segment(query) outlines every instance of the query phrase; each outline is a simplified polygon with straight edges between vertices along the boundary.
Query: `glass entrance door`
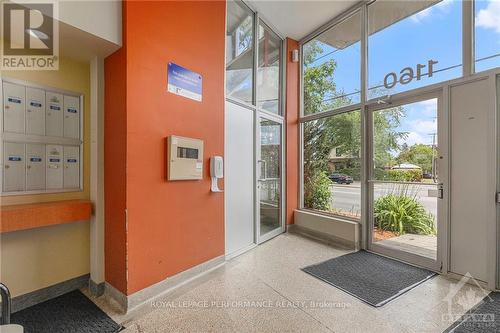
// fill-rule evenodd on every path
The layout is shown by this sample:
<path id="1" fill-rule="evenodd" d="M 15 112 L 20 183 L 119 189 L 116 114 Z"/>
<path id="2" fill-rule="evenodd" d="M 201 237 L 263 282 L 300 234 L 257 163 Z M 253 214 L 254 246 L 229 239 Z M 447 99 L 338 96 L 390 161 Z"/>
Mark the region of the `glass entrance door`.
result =
<path id="1" fill-rule="evenodd" d="M 446 140 L 442 130 L 443 116 L 440 112 L 440 100 L 437 95 L 417 98 L 406 99 L 398 103 L 377 105 L 368 109 L 371 141 L 370 147 L 369 186 L 370 221 L 369 226 L 369 248 L 373 251 L 435 270 L 440 270 L 440 262 L 441 248 L 439 240 L 444 211 L 445 187 L 445 165 L 446 161 L 445 144 Z"/>
<path id="2" fill-rule="evenodd" d="M 277 119 L 273 119 L 261 116 L 259 120 L 257 159 L 257 219 L 256 223 L 257 243 L 261 243 L 283 232 L 282 195 L 282 159 L 283 154 L 282 147 L 283 140 L 282 131 L 282 123 Z"/>

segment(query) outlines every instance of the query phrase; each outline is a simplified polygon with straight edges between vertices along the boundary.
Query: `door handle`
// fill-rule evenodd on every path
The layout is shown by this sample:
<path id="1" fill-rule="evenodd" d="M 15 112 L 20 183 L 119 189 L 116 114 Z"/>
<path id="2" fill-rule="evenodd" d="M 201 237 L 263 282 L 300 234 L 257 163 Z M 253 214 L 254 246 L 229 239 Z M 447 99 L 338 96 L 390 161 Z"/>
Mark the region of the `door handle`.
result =
<path id="1" fill-rule="evenodd" d="M 428 197 L 435 197 L 443 200 L 444 194 L 443 184 L 438 184 L 438 188 L 436 189 L 429 189 L 428 192 Z"/>

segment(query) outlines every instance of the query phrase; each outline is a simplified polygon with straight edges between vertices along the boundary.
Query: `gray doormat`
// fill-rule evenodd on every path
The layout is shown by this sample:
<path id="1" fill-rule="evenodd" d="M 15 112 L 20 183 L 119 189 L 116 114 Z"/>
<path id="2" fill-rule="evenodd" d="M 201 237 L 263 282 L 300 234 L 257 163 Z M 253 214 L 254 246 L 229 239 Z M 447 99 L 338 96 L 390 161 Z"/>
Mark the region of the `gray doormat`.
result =
<path id="1" fill-rule="evenodd" d="M 492 292 L 486 297 L 476 306 L 465 314 L 462 318 L 450 326 L 445 332 L 448 333 L 496 333 L 500 332 L 500 292 Z"/>
<path id="2" fill-rule="evenodd" d="M 379 307 L 399 296 L 437 274 L 433 272 L 365 251 L 359 251 L 328 260 L 324 262 L 306 267 L 301 270 L 316 277 L 330 284 L 375 307 Z"/>
<path id="3" fill-rule="evenodd" d="M 24 333 L 113 333 L 121 331 L 122 327 L 114 321 L 90 300 L 78 290 L 76 290 L 58 297 L 30 307 L 12 314 L 11 319 L 11 324 L 18 324 L 24 326 Z"/>

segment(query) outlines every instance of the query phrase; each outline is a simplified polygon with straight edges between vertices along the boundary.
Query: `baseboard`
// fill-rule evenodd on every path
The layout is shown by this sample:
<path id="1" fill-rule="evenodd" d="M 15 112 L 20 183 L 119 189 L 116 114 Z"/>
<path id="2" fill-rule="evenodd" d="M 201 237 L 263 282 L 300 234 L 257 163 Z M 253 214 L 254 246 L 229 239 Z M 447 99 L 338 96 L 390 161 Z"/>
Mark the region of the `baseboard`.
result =
<path id="1" fill-rule="evenodd" d="M 171 292 L 187 283 L 196 279 L 222 266 L 225 262 L 225 256 L 222 255 L 170 277 L 153 285 L 127 296 L 108 283 L 105 283 L 105 288 L 104 293 L 107 298 L 110 298 L 117 302 L 123 312 L 127 313 L 159 297 Z"/>
<path id="2" fill-rule="evenodd" d="M 225 255 L 225 261 L 230 260 L 243 254 L 256 247 L 258 245 L 254 243 L 252 243 L 252 244 L 234 252 Z"/>
<path id="3" fill-rule="evenodd" d="M 359 246 L 354 242 L 348 241 L 344 239 L 325 233 L 294 224 L 292 224 L 287 226 L 287 232 L 304 236 L 327 244 L 336 247 L 349 250 L 359 250 Z"/>
<path id="4" fill-rule="evenodd" d="M 54 285 L 31 292 L 21 295 L 17 296 L 12 299 L 12 311 L 13 313 L 62 295 L 71 291 L 79 289 L 88 286 L 90 274 L 86 274 Z"/>
<path id="5" fill-rule="evenodd" d="M 91 279 L 89 279 L 89 290 L 91 295 L 97 297 L 101 296 L 104 294 L 105 288 L 105 284 L 104 282 L 98 283 L 95 282 Z"/>

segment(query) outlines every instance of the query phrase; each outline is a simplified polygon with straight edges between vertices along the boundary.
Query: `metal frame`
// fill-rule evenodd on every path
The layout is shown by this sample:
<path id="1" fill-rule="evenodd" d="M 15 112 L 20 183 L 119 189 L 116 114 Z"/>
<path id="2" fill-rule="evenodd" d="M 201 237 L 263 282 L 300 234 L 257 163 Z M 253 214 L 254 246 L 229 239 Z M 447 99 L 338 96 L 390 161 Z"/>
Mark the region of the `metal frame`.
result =
<path id="1" fill-rule="evenodd" d="M 500 165 L 500 146 L 498 143 L 500 139 L 500 81 L 500 73 L 495 76 L 496 93 L 495 91 L 496 101 L 496 117 L 497 115 L 496 124 L 496 140 L 497 144 L 496 149 L 496 162 L 497 166 L 496 178 L 497 178 L 496 187 L 497 197 L 500 192 L 500 168 L 498 168 L 498 165 Z M 496 288 L 500 290 L 500 247 L 498 244 L 500 241 L 500 205 L 497 204 L 496 234 L 495 232 L 497 245 L 496 247 L 495 259 L 497 268 L 496 273 Z M 498 202 L 498 196 L 497 199 Z"/>
<path id="2" fill-rule="evenodd" d="M 285 39 L 281 33 L 269 22 L 250 4 L 240 0 L 234 0 L 244 5 L 253 15 L 253 51 L 252 86 L 252 104 L 229 97 L 226 97 L 226 101 L 233 103 L 246 108 L 254 114 L 253 118 L 254 124 L 254 136 L 253 140 L 254 144 L 253 155 L 254 164 L 253 169 L 254 207 L 254 244 L 259 244 L 268 240 L 286 231 L 285 215 L 286 217 L 286 180 L 286 123 L 284 115 L 286 104 L 286 46 Z M 260 236 L 260 209 L 258 185 L 258 159 L 260 155 L 260 119 L 267 119 L 278 123 L 281 127 L 281 152 L 280 171 L 281 175 L 280 194 L 280 227 L 264 235 Z M 273 32 L 281 41 L 280 49 L 279 98 L 279 114 L 275 114 L 257 107 L 258 95 L 257 81 L 258 69 L 258 64 L 259 40 L 258 36 L 260 23 Z"/>
<path id="3" fill-rule="evenodd" d="M 279 85 L 280 89 L 279 94 L 279 113 L 277 114 L 262 109 L 257 107 L 259 90 L 257 86 L 257 80 L 254 81 L 253 87 L 256 98 L 254 101 L 256 111 L 254 120 L 255 128 L 254 172 L 255 214 L 255 233 L 254 238 L 256 244 L 260 244 L 284 232 L 286 227 L 285 224 L 286 202 L 284 194 L 286 189 L 285 184 L 286 175 L 285 171 L 286 147 L 285 128 L 286 123 L 283 116 L 285 108 L 285 88 L 284 80 L 286 61 L 284 57 L 285 43 L 284 39 L 277 33 L 261 18 L 259 13 L 255 12 L 254 65 L 254 76 L 258 74 L 258 60 L 259 52 L 258 45 L 259 41 L 258 37 L 259 25 L 261 23 L 267 28 L 275 33 L 281 39 L 280 54 L 280 62 Z M 261 119 L 269 120 L 280 124 L 281 128 L 281 142 L 280 146 L 281 150 L 280 169 L 280 200 L 279 205 L 280 227 L 263 235 L 260 234 L 260 197 L 258 173 L 261 154 L 260 145 L 260 123 Z"/>
<path id="4" fill-rule="evenodd" d="M 375 197 L 374 192 L 374 185 L 382 183 L 415 184 L 411 182 L 402 182 L 378 181 L 373 178 L 373 172 L 374 168 L 372 156 L 374 151 L 373 146 L 373 113 L 377 111 L 384 110 L 390 108 L 414 103 L 431 99 L 437 99 L 438 133 L 438 142 L 440 142 L 440 153 L 444 156 L 448 156 L 448 130 L 447 132 L 448 122 L 447 111 L 443 106 L 443 95 L 442 89 L 416 94 L 405 94 L 395 95 L 390 104 L 386 105 L 382 105 L 375 103 L 368 104 L 365 108 L 368 120 L 367 125 L 370 139 L 366 143 L 369 149 L 370 154 L 365 163 L 369 176 L 367 180 L 367 196 L 366 227 L 364 228 L 367 236 L 366 243 L 366 249 L 404 261 L 412 262 L 419 266 L 425 267 L 435 271 L 441 271 L 443 265 L 442 261 L 444 244 L 443 239 L 446 239 L 447 231 L 448 211 L 447 207 L 449 195 L 449 191 L 444 191 L 445 196 L 438 201 L 438 215 L 436 216 L 438 232 L 436 260 L 424 257 L 408 252 L 403 251 L 378 244 L 373 241 L 373 232 L 374 225 L 373 206 Z M 446 188 L 449 183 L 447 168 L 448 170 L 448 158 L 444 158 L 440 169 L 441 181 Z"/>
<path id="5" fill-rule="evenodd" d="M 3 131 L 3 116 L 0 117 L 0 131 L 1 135 L 0 146 L 0 165 L 2 170 L 0 177 L 0 197 L 18 196 L 40 194 L 63 193 L 67 193 L 84 192 L 84 186 L 84 122 L 85 113 L 84 94 L 59 88 L 55 88 L 48 85 L 37 84 L 29 81 L 0 76 L 0 105 L 3 111 L 3 83 L 5 82 L 20 85 L 25 87 L 41 89 L 45 91 L 53 92 L 69 96 L 78 97 L 80 104 L 80 117 L 79 121 L 80 125 L 80 136 L 78 139 L 62 137 L 53 137 L 49 136 L 17 133 L 7 133 Z M 3 145 L 4 141 L 27 144 L 31 143 L 36 144 L 50 144 L 66 146 L 79 146 L 80 149 L 79 188 L 67 189 L 50 189 L 42 190 L 6 192 L 3 191 Z"/>
<path id="6" fill-rule="evenodd" d="M 475 42 L 474 38 L 475 34 L 474 19 L 474 0 L 463 0 L 462 5 L 462 53 L 463 75 L 465 77 L 471 75 L 475 72 Z"/>
<path id="7" fill-rule="evenodd" d="M 300 49 L 300 85 L 299 150 L 299 208 L 304 210 L 303 151 L 303 126 L 305 122 L 361 108 L 361 146 L 362 158 L 361 181 L 361 211 L 362 239 L 361 247 L 365 249 L 369 248 L 369 228 L 370 198 L 368 193 L 368 180 L 372 178 L 372 173 L 367 162 L 372 154 L 372 148 L 368 141 L 373 134 L 370 128 L 371 112 L 366 111 L 372 104 L 377 102 L 380 98 L 368 100 L 367 92 L 368 76 L 368 6 L 375 0 L 365 0 L 357 3 L 350 8 L 306 36 L 299 41 Z M 304 83 L 303 45 L 357 12 L 359 10 L 361 14 L 361 57 L 360 61 L 361 75 L 361 98 L 360 103 L 353 105 L 310 115 L 305 115 L 303 106 L 304 96 L 303 91 Z M 474 25 L 475 5 L 475 0 L 463 0 L 462 7 L 462 61 L 463 73 L 462 77 L 447 81 L 433 84 L 400 93 L 388 98 L 389 102 L 399 100 L 409 100 L 414 97 L 424 96 L 430 94 L 438 94 L 440 113 L 446 117 L 444 125 L 447 136 L 449 129 L 449 86 L 476 79 L 486 75 L 500 75 L 500 70 L 496 68 L 480 72 L 480 74 L 475 73 L 475 29 Z M 449 259 L 449 217 L 446 215 L 446 226 L 440 230 L 441 236 L 441 259 L 444 273 L 448 273 Z M 495 257 L 497 266 L 496 286 L 500 289 L 500 247 L 497 246 Z M 497 210 L 496 245 L 500 240 L 500 205 Z M 500 78 L 496 82 L 497 88 L 496 95 L 498 112 L 500 116 Z M 449 179 L 445 179 L 445 193 L 450 193 Z M 497 181 L 497 192 L 500 192 L 500 170 L 497 170 L 498 174 Z M 497 144 L 497 164 L 500 164 L 500 146 Z M 447 215 L 449 210 L 449 199 L 444 204 Z M 449 160 L 444 168 L 449 178 Z M 500 129 L 500 119 L 498 115 L 496 129 Z M 449 151 L 450 141 L 446 147 Z M 500 133 L 497 133 L 498 139 L 500 139 Z"/>

